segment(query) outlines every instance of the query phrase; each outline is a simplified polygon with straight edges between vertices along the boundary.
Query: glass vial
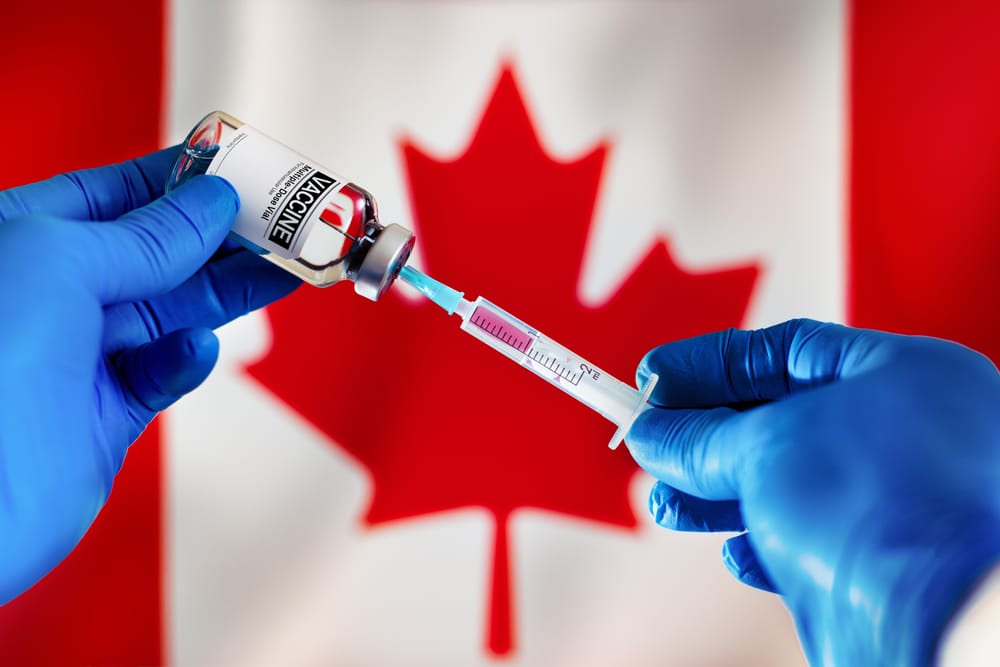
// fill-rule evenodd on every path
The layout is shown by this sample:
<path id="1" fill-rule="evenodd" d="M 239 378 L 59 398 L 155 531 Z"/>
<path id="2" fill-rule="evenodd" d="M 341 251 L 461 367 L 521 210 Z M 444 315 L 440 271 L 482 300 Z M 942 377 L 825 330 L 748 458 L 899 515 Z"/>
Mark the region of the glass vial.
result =
<path id="1" fill-rule="evenodd" d="M 168 178 L 166 189 L 171 190 L 197 174 L 218 174 L 232 183 L 241 197 L 241 207 L 232 229 L 232 237 L 258 254 L 316 286 L 325 287 L 346 279 L 353 282 L 357 293 L 375 301 L 391 286 L 412 250 L 415 236 L 408 230 L 396 224 L 384 226 L 378 222 L 376 202 L 370 193 L 226 113 L 217 111 L 207 115 L 192 129 Z"/>

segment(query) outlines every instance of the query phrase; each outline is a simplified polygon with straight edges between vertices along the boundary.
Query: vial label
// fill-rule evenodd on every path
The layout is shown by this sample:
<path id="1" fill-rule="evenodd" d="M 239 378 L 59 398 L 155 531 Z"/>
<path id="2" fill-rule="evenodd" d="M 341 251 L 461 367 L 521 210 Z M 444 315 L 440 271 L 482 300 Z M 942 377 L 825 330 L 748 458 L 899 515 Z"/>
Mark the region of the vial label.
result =
<path id="1" fill-rule="evenodd" d="M 344 256 L 364 229 L 364 197 L 348 185 L 342 178 L 249 126 L 245 125 L 238 129 L 214 157 L 205 173 L 223 176 L 234 185 L 241 198 L 241 206 L 231 230 L 259 248 L 290 259 L 302 257 L 312 263 L 324 265 Z M 307 243 L 319 222 L 325 230 L 334 229 L 339 234 L 316 234 L 318 242 Z"/>

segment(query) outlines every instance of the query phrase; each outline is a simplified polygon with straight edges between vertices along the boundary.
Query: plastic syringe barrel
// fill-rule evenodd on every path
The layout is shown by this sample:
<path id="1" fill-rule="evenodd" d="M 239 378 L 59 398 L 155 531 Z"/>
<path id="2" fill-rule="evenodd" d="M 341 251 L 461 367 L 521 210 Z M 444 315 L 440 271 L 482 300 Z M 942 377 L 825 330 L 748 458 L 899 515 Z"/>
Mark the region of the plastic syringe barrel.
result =
<path id="1" fill-rule="evenodd" d="M 461 328 L 468 333 L 575 398 L 619 426 L 610 445 L 615 449 L 636 417 L 646 406 L 646 400 L 656 379 L 640 391 L 619 380 L 609 373 L 597 367 L 485 299 L 479 298 L 471 303 L 463 299 L 456 311 L 462 318 Z"/>

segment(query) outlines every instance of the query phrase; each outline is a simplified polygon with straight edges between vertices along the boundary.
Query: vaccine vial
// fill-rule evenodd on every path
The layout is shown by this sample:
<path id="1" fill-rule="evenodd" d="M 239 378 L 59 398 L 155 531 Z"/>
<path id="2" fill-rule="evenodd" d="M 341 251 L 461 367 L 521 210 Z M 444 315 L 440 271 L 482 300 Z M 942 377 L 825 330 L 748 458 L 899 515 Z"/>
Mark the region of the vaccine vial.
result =
<path id="1" fill-rule="evenodd" d="M 198 174 L 217 174 L 231 182 L 239 194 L 242 202 L 230 235 L 243 245 L 315 286 L 325 287 L 344 280 L 353 281 L 357 293 L 375 301 L 388 289 L 409 257 L 415 238 L 411 232 L 398 224 L 383 225 L 378 221 L 377 204 L 369 192 L 225 113 L 217 111 L 207 115 L 190 131 L 166 183 L 167 192 Z"/>

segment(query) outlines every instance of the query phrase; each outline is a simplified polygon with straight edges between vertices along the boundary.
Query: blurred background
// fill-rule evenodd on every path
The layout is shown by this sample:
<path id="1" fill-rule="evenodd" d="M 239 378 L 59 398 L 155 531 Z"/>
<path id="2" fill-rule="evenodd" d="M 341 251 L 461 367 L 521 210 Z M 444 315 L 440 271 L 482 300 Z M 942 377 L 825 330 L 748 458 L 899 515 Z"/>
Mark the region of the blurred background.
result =
<path id="1" fill-rule="evenodd" d="M 484 295 L 628 382 L 642 353 L 657 343 L 729 326 L 756 327 L 799 316 L 954 339 L 1000 359 L 994 287 L 1000 274 L 1000 60 L 995 44 L 1000 10 L 992 1 L 782 0 L 478 2 L 474 1 L 170 0 L 53 2 L 7 7 L 0 49 L 7 162 L 0 166 L 0 188 L 116 161 L 179 142 L 204 113 L 222 108 L 374 193 L 384 222 L 400 223 L 418 234 L 414 264 L 473 296 Z M 205 385 L 159 418 L 130 451 L 109 503 L 81 545 L 55 572 L 0 611 L 0 663 L 31 665 L 775 665 L 804 665 L 791 621 L 778 598 L 743 587 L 728 575 L 718 555 L 725 535 L 673 534 L 655 527 L 645 511 L 650 480 L 620 451 L 605 449 L 614 427 L 454 330 L 457 325 L 401 287 L 374 305 L 340 284 L 327 290 L 308 289 L 223 329 L 220 366 Z"/>

